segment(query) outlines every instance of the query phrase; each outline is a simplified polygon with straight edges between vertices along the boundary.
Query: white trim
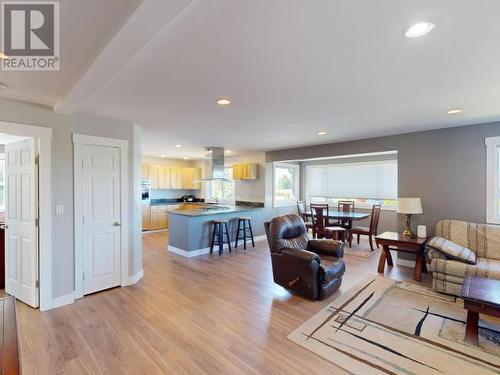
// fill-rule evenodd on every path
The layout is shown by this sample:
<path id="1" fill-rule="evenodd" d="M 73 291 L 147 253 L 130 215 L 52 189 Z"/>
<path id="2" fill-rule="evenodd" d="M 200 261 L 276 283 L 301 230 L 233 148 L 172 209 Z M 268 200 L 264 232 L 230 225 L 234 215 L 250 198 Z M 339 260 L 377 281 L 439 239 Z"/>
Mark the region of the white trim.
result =
<path id="1" fill-rule="evenodd" d="M 134 275 L 129 277 L 128 280 L 127 285 L 132 285 L 136 283 L 143 278 L 144 274 L 144 272 L 142 268 L 139 272 Z"/>
<path id="2" fill-rule="evenodd" d="M 120 149 L 120 168 L 121 214 L 121 277 L 120 285 L 124 286 L 128 285 L 129 279 L 128 273 L 129 263 L 128 232 L 129 220 L 128 163 L 128 141 L 124 140 L 104 137 L 99 137 L 77 134 L 73 134 L 74 152 L 74 214 L 75 236 L 75 298 L 80 298 L 84 296 L 83 285 L 83 273 L 84 267 L 83 258 L 84 254 L 83 243 L 83 192 L 82 188 L 83 178 L 83 174 L 76 171 L 82 171 L 82 162 L 83 158 L 82 145 L 97 145 L 102 146 L 115 147 Z"/>
<path id="3" fill-rule="evenodd" d="M 296 205 L 297 200 L 299 200 L 301 195 L 301 168 L 299 164 L 296 164 L 284 162 L 273 162 L 272 171 L 272 202 L 273 208 L 287 207 L 291 207 Z M 276 167 L 289 168 L 296 169 L 297 174 L 294 179 L 293 184 L 293 189 L 296 196 L 296 200 L 292 201 L 286 201 L 277 203 L 275 198 L 276 188 Z"/>
<path id="4" fill-rule="evenodd" d="M 69 294 L 54 298 L 52 301 L 52 305 L 51 308 L 56 308 L 61 307 L 65 305 L 72 304 L 74 301 L 74 293 L 72 292 Z"/>
<path id="5" fill-rule="evenodd" d="M 500 137 L 485 137 L 486 153 L 486 218 L 486 222 L 490 224 L 500 224 L 500 214 L 499 216 L 500 207 L 498 207 L 498 200 L 500 200 L 500 193 L 497 191 L 499 178 L 499 166 L 500 162 L 498 149 L 500 148 Z"/>
<path id="6" fill-rule="evenodd" d="M 52 152 L 51 148 L 52 138 L 52 128 L 14 123 L 0 121 L 0 132 L 29 137 L 37 138 L 39 142 L 39 209 L 40 213 L 39 234 L 39 282 L 40 304 L 40 310 L 43 311 L 51 309 L 54 303 L 52 299 L 52 195 Z"/>
<path id="7" fill-rule="evenodd" d="M 185 250 L 169 245 L 168 247 L 168 251 L 181 256 L 185 257 L 190 258 L 202 255 L 210 254 L 210 247 L 208 247 L 196 250 L 190 251 Z M 262 235 L 254 237 L 254 242 L 260 241 L 266 239 L 266 235 Z M 235 249 L 235 241 L 232 241 L 231 244 L 232 249 Z M 243 245 L 241 242 L 240 246 L 235 250 L 241 250 Z M 218 252 L 218 249 L 214 248 L 214 254 Z M 249 249 L 248 241 L 247 243 L 247 249 Z M 224 249 L 227 249 L 227 245 L 226 243 Z M 250 247 L 251 249 L 251 244 Z"/>

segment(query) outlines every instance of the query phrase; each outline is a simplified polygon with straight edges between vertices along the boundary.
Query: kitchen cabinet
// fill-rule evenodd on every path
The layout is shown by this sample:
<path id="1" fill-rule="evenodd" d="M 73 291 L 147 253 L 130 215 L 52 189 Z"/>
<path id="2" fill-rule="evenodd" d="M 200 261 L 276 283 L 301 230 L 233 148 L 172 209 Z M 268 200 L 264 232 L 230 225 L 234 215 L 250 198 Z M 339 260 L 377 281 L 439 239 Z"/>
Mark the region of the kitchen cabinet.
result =
<path id="1" fill-rule="evenodd" d="M 198 182 L 194 182 L 201 179 L 201 168 L 189 167 L 173 167 L 153 165 L 142 165 L 142 173 L 144 178 L 147 169 L 147 176 L 150 181 L 150 185 L 151 189 L 200 189 L 202 185 Z"/>
<path id="2" fill-rule="evenodd" d="M 200 183 L 198 182 L 194 182 L 201 179 L 201 168 L 194 168 L 190 167 L 192 168 L 183 168 L 183 179 L 182 183 L 183 189 L 200 189 Z"/>
<path id="3" fill-rule="evenodd" d="M 150 165 L 149 167 L 149 171 L 150 187 L 153 189 L 158 189 L 159 187 L 159 171 L 160 167 L 158 166 Z"/>
<path id="4" fill-rule="evenodd" d="M 150 230 L 151 228 L 151 208 L 149 204 L 147 205 L 143 205 L 142 210 L 142 230 Z"/>
<path id="5" fill-rule="evenodd" d="M 183 187 L 183 168 L 181 167 L 171 167 L 170 170 L 170 189 L 182 189 Z"/>
<path id="6" fill-rule="evenodd" d="M 239 163 L 237 164 L 233 164 L 233 179 L 236 180 L 250 180 L 257 179 L 258 177 L 258 164 L 254 163 Z"/>
<path id="7" fill-rule="evenodd" d="M 142 178 L 148 179 L 149 177 L 149 165 L 145 164 L 141 165 L 141 174 Z"/>
<path id="8" fill-rule="evenodd" d="M 151 224 L 150 229 L 152 230 L 156 230 L 165 229 L 168 227 L 167 210 L 167 206 L 165 205 L 161 205 L 159 206 L 151 206 Z"/>

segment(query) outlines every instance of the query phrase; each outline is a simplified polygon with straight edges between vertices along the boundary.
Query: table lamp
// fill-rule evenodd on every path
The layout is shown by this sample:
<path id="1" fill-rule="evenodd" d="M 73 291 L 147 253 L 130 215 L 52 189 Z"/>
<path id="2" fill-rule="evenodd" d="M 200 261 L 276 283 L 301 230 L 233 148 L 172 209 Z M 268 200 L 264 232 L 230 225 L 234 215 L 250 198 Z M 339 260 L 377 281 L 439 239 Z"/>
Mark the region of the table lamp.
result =
<path id="1" fill-rule="evenodd" d="M 421 198 L 398 198 L 398 207 L 397 212 L 401 214 L 406 214 L 406 226 L 402 234 L 403 236 L 416 237 L 411 230 L 410 225 L 411 227 L 411 216 L 414 214 L 422 214 L 423 212 Z"/>

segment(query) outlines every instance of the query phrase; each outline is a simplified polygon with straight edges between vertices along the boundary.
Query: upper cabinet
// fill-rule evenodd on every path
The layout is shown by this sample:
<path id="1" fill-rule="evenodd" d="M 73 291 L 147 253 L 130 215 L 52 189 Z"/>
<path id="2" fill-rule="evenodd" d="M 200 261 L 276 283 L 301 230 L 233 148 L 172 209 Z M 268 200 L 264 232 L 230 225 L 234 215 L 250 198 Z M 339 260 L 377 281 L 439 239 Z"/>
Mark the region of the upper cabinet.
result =
<path id="1" fill-rule="evenodd" d="M 149 178 L 149 165 L 145 164 L 142 164 L 141 168 L 141 172 L 142 178 Z"/>
<path id="2" fill-rule="evenodd" d="M 145 177 L 144 172 L 147 167 L 149 177 L 152 189 L 200 189 L 201 187 L 199 182 L 194 182 L 201 178 L 201 168 L 187 167 L 174 167 L 151 165 L 142 165 L 143 177 Z"/>
<path id="3" fill-rule="evenodd" d="M 256 163 L 240 163 L 238 164 L 233 164 L 233 179 L 236 180 L 250 180 L 257 179 L 258 177 L 258 164 Z"/>

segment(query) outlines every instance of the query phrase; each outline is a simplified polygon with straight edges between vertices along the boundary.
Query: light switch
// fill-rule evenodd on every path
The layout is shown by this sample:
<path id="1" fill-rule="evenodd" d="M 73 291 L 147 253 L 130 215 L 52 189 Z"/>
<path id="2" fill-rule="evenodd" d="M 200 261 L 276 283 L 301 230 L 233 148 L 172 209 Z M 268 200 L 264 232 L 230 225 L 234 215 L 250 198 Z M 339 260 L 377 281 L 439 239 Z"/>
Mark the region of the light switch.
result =
<path id="1" fill-rule="evenodd" d="M 58 204 L 60 205 L 56 205 L 56 216 L 63 216 L 64 214 L 64 205 Z"/>

